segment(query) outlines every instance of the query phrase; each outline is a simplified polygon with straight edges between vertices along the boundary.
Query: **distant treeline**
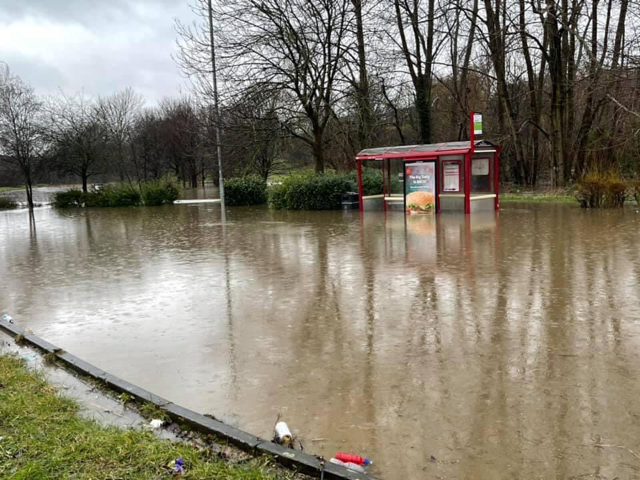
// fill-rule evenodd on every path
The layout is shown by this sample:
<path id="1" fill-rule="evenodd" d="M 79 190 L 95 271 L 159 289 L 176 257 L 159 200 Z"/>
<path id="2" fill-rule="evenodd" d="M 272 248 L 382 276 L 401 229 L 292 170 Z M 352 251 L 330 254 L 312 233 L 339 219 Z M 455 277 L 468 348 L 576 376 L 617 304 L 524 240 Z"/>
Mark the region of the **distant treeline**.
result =
<path id="1" fill-rule="evenodd" d="M 543 183 L 561 187 L 574 182 L 592 169 L 615 170 L 632 177 L 637 171 L 640 148 L 640 35 L 640 6 L 626 0 L 545 1 L 455 0 L 451 2 L 391 0 L 212 0 L 220 91 L 223 165 L 226 176 L 257 174 L 265 179 L 272 173 L 302 168 L 353 170 L 355 155 L 361 148 L 467 139 L 469 110 L 484 113 L 485 137 L 503 146 L 501 179 L 530 187 Z M 0 75 L 0 151 L 27 184 L 43 171 L 75 177 L 84 186 L 99 174 L 134 183 L 171 174 L 192 187 L 207 179 L 217 180 L 212 88 L 208 1 L 194 0 L 194 8 L 203 22 L 178 26 L 178 66 L 193 80 L 191 96 L 167 99 L 154 108 L 144 108 L 142 98 L 129 88 L 104 98 L 71 97 L 41 98 L 5 67 Z"/>

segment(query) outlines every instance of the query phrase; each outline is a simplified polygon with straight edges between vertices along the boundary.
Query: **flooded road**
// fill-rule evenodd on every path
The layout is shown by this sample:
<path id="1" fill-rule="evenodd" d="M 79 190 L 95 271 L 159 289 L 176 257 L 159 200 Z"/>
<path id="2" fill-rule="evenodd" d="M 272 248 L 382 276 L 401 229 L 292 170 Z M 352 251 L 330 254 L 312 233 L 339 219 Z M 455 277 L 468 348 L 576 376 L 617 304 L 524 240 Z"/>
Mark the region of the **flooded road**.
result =
<path id="1" fill-rule="evenodd" d="M 370 213 L 361 218 L 357 212 L 277 212 L 262 208 L 229 208 L 223 224 L 219 205 L 197 204 L 165 207 L 71 211 L 36 209 L 34 227 L 25 211 L 0 212 L 0 309 L 39 335 L 98 366 L 182 405 L 213 415 L 260 436 L 269 437 L 279 411 L 310 452 L 332 456 L 336 448 L 362 454 L 374 460 L 372 471 L 384 479 L 640 478 L 640 214 L 634 210 L 587 212 L 567 205 L 505 205 L 499 216 L 420 216 L 407 219 L 401 214 Z"/>

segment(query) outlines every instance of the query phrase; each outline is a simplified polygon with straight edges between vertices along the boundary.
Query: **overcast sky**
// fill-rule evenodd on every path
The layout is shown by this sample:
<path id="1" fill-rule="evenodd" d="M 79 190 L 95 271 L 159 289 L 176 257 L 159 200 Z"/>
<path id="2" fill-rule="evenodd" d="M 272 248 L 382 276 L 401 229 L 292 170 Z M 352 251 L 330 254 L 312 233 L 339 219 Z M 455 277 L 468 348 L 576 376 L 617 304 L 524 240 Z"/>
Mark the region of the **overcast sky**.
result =
<path id="1" fill-rule="evenodd" d="M 194 18 L 185 0 L 0 0 L 0 60 L 8 63 L 12 70 L 41 94 L 52 94 L 61 89 L 69 95 L 84 89 L 87 96 L 107 95 L 117 90 L 130 86 L 145 97 L 147 105 L 152 105 L 163 97 L 177 94 L 186 84 L 171 56 L 175 51 L 174 17 L 188 23 Z"/>

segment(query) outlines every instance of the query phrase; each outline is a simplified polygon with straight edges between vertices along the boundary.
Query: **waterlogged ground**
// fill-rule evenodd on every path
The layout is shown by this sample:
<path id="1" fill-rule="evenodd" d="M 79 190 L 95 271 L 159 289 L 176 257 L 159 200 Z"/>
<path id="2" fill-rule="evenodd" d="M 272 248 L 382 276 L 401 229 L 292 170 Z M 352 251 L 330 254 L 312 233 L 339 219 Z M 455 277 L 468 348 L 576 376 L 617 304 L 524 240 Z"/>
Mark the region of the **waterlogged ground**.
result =
<path id="1" fill-rule="evenodd" d="M 218 204 L 200 204 L 147 208 L 64 211 L 37 209 L 32 223 L 24 210 L 0 212 L 0 308 L 46 339 L 115 374 L 183 405 L 214 415 L 258 435 L 269 437 L 279 412 L 310 451 L 330 457 L 337 448 L 365 454 L 374 460 L 373 472 L 386 479 L 453 478 L 485 479 L 540 478 L 640 478 L 640 215 L 634 207 L 619 211 L 583 211 L 570 205 L 505 205 L 499 216 L 421 216 L 407 219 L 401 214 L 368 214 L 361 218 L 357 212 L 275 212 L 262 208 L 229 208 L 224 222 Z"/>

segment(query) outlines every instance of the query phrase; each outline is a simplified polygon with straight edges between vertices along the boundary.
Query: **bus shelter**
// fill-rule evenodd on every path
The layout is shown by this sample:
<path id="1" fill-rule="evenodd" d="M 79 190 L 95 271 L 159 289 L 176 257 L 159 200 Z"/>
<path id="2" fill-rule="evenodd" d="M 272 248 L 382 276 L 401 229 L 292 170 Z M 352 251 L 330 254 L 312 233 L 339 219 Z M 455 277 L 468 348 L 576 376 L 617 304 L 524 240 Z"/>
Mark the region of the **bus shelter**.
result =
<path id="1" fill-rule="evenodd" d="M 398 211 L 414 214 L 449 212 L 470 213 L 499 210 L 499 161 L 500 147 L 486 140 L 472 140 L 433 144 L 374 148 L 362 150 L 356 157 L 358 177 L 358 194 L 360 211 Z M 375 195 L 363 195 L 363 171 L 368 168 L 377 170 L 383 178 L 383 193 Z"/>

